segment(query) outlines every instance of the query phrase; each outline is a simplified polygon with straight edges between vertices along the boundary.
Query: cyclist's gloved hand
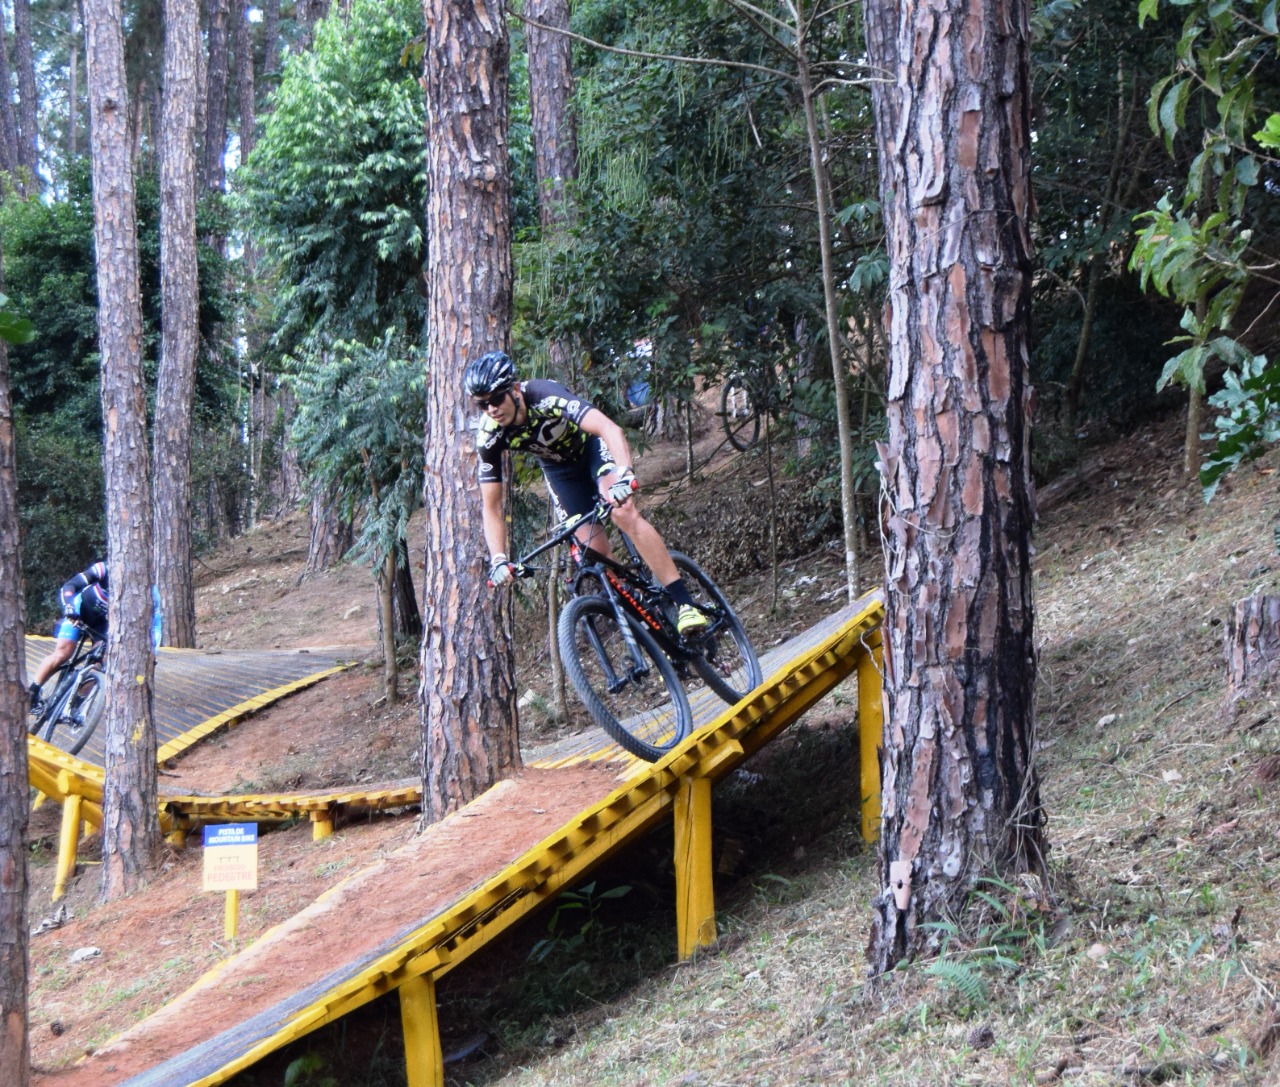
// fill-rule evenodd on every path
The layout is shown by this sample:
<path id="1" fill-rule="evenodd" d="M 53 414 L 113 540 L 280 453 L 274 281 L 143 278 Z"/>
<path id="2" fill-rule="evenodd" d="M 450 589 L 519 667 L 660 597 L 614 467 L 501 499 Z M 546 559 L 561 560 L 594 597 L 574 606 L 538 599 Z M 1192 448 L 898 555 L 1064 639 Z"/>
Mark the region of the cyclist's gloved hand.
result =
<path id="1" fill-rule="evenodd" d="M 638 489 L 638 483 L 634 474 L 630 468 L 623 468 L 618 471 L 615 481 L 609 486 L 607 494 L 609 501 L 615 506 L 620 506 L 630 499 L 634 491 Z"/>
<path id="2" fill-rule="evenodd" d="M 513 567 L 509 559 L 505 554 L 500 553 L 492 558 L 489 573 L 489 585 L 494 588 L 500 587 L 511 581 L 514 575 Z"/>
<path id="3" fill-rule="evenodd" d="M 74 601 L 63 606 L 63 614 L 65 618 L 72 620 L 79 619 L 79 613 L 78 608 Z"/>

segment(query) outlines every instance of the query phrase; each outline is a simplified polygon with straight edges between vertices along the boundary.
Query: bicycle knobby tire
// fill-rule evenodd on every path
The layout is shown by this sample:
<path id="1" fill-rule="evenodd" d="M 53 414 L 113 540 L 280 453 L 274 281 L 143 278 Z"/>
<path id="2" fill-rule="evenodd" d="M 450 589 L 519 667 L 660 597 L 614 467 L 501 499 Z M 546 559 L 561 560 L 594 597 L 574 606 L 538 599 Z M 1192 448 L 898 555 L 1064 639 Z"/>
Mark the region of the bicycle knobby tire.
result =
<path id="1" fill-rule="evenodd" d="M 594 722 L 629 753 L 648 761 L 657 761 L 689 735 L 692 727 L 692 713 L 674 666 L 647 632 L 624 619 L 638 647 L 647 675 L 637 675 L 633 657 L 611 601 L 600 596 L 578 596 L 569 601 L 559 620 L 557 638 L 566 673 Z"/>
<path id="2" fill-rule="evenodd" d="M 60 704 L 50 708 L 57 711 L 44 726 L 43 740 L 63 748 L 71 755 L 78 754 L 92 737 L 105 714 L 106 704 L 106 682 L 104 673 L 96 666 L 82 671 L 76 680 L 76 688 L 67 699 L 58 699 Z M 68 715 L 75 715 L 79 724 L 66 720 Z M 53 738 L 60 735 L 63 743 Z"/>
<path id="3" fill-rule="evenodd" d="M 762 671 L 756 654 L 744 627 L 725 596 L 707 573 L 695 562 L 684 554 L 672 550 L 671 557 L 685 584 L 695 600 L 713 618 L 711 627 L 704 635 L 691 638 L 691 644 L 700 651 L 692 658 L 693 666 L 707 685 L 725 702 L 734 705 L 762 683 Z"/>

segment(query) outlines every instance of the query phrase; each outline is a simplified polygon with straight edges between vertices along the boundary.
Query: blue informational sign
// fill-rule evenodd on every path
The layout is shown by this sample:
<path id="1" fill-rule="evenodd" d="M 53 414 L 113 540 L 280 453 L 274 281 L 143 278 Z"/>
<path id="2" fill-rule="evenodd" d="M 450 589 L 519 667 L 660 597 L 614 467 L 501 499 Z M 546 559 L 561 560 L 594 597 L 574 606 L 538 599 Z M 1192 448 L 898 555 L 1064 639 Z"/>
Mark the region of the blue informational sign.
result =
<path id="1" fill-rule="evenodd" d="M 205 847 L 256 845 L 258 840 L 258 827 L 256 823 L 244 823 L 225 825 L 207 825 L 203 827 L 203 843 Z"/>

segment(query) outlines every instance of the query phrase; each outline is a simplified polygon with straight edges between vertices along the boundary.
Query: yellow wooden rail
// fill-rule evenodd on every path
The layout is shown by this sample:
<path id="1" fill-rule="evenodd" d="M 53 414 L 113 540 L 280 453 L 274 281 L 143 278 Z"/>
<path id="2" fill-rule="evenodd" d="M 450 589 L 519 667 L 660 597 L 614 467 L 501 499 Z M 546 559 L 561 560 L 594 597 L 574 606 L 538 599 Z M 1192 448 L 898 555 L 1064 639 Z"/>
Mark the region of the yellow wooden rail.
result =
<path id="1" fill-rule="evenodd" d="M 435 982 L 469 955 L 565 889 L 606 856 L 638 837 L 670 814 L 675 814 L 678 950 L 684 958 L 715 940 L 714 892 L 710 850 L 711 786 L 789 725 L 851 673 L 858 675 L 862 762 L 861 789 L 864 837 L 874 838 L 879 805 L 879 743 L 881 732 L 878 626 L 884 610 L 879 596 L 870 596 L 828 637 L 772 676 L 747 699 L 721 714 L 655 765 L 629 760 L 620 785 L 504 868 L 432 916 L 389 949 L 325 975 L 319 986 L 296 979 L 305 1004 L 245 1010 L 251 1026 L 164 1059 L 163 1019 L 198 1020 L 205 1000 L 242 999 L 243 979 L 255 970 L 252 951 L 297 938 L 351 885 L 356 897 L 358 876 L 336 886 L 300 915 L 263 935 L 248 954 L 221 963 L 175 1001 L 88 1059 L 102 1070 L 101 1087 L 119 1083 L 110 1075 L 109 1056 L 116 1043 L 155 1051 L 159 1064 L 145 1075 L 154 1087 L 214 1087 L 277 1049 L 393 989 L 400 989 L 409 1087 L 441 1087 L 443 1067 L 436 1017 Z M 355 896 L 339 914 L 347 916 L 360 905 Z"/>

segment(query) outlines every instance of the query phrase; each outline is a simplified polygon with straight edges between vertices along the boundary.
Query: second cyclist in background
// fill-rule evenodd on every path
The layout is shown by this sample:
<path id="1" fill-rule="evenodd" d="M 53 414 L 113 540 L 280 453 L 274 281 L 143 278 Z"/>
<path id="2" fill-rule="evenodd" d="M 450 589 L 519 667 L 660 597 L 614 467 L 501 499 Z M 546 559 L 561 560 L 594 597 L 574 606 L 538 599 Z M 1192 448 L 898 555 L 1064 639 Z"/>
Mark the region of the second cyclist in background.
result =
<path id="1" fill-rule="evenodd" d="M 57 668 L 71 658 L 77 643 L 87 630 L 97 639 L 106 640 L 108 626 L 109 576 L 107 564 L 99 560 L 64 583 L 58 593 L 63 616 L 55 630 L 55 645 L 37 667 L 28 689 L 31 715 L 38 715 L 41 711 L 41 687 Z"/>
<path id="2" fill-rule="evenodd" d="M 503 512 L 502 453 L 507 449 L 529 453 L 538 460 L 561 520 L 593 511 L 598 494 L 614 507 L 612 519 L 633 542 L 639 554 L 679 607 L 677 626 L 681 635 L 694 634 L 708 624 L 687 590 L 660 534 L 640 513 L 631 497 L 638 486 L 623 429 L 586 399 L 549 379 L 518 380 L 513 362 L 504 352 L 490 352 L 468 364 L 464 374 L 464 391 L 482 415 L 476 438 L 484 536 L 490 555 L 490 582 L 499 587 L 513 577 L 507 550 L 507 532 Z M 607 535 L 599 526 L 586 526 L 578 541 L 600 554 L 612 557 Z"/>

